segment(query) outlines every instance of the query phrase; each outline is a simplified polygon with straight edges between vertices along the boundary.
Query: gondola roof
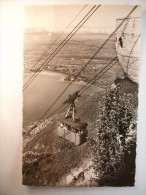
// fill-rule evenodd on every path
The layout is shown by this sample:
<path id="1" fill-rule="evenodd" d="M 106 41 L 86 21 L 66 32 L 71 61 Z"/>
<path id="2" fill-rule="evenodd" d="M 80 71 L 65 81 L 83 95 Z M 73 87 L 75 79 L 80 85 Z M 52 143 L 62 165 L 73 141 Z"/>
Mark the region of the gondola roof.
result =
<path id="1" fill-rule="evenodd" d="M 69 125 L 74 128 L 85 129 L 87 126 L 88 125 L 87 122 L 79 121 L 74 121 L 71 119 L 65 119 L 61 121 L 59 121 L 68 125 Z"/>

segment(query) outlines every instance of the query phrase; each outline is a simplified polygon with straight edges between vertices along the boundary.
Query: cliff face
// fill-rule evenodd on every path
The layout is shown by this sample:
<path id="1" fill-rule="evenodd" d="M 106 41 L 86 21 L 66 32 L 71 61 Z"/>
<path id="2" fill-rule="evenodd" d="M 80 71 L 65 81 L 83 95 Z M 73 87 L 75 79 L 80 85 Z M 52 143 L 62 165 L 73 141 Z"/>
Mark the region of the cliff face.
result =
<path id="1" fill-rule="evenodd" d="M 140 25 L 141 19 L 139 18 L 128 18 L 125 22 L 119 29 L 116 34 L 116 49 L 118 58 L 120 63 L 123 68 L 124 71 L 132 81 L 138 83 L 138 79 L 140 62 Z M 121 21 L 123 19 L 117 19 L 117 26 Z"/>

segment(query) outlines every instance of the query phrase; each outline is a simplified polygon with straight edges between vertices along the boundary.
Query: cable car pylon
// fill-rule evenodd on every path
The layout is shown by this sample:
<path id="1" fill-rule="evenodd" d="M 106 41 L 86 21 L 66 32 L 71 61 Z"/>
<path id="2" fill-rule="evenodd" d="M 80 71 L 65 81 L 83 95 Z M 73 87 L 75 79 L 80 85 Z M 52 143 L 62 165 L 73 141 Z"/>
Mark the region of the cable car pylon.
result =
<path id="1" fill-rule="evenodd" d="M 65 118 L 72 118 L 73 120 L 74 121 L 78 119 L 79 119 L 79 115 L 77 119 L 75 118 L 75 114 L 78 115 L 77 112 L 77 110 L 75 105 L 75 101 L 79 96 L 80 98 L 79 91 L 77 91 L 71 95 L 69 95 L 68 99 L 62 104 L 69 104 L 69 107 L 65 116 Z"/>

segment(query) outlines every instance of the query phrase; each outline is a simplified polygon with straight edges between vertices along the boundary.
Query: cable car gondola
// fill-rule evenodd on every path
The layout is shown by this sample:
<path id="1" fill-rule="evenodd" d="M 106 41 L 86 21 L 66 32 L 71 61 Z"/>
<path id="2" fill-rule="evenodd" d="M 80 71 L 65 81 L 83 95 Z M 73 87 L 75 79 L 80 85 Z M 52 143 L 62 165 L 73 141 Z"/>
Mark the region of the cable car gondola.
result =
<path id="1" fill-rule="evenodd" d="M 75 118 L 75 114 L 76 115 L 78 116 L 77 111 L 75 105 L 75 101 L 80 95 L 79 96 L 79 91 L 76 91 L 73 95 L 69 95 L 69 98 L 63 103 L 66 104 L 70 104 L 69 109 L 68 109 L 64 119 L 58 123 L 57 133 L 59 137 L 63 138 L 69 141 L 74 143 L 76 145 L 81 145 L 81 144 L 86 142 L 87 141 L 87 137 L 88 133 L 87 129 L 86 129 L 88 125 L 87 122 L 83 122 L 79 117 L 77 118 Z"/>

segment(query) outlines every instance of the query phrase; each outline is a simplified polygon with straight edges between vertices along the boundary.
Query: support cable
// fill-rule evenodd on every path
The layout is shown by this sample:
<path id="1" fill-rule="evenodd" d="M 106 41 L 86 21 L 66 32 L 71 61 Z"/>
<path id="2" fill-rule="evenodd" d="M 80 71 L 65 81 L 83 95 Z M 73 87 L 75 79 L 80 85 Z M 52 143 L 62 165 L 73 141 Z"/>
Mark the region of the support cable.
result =
<path id="1" fill-rule="evenodd" d="M 87 3 L 79 12 L 73 19 L 66 27 L 61 33 L 53 42 L 49 47 L 44 53 L 35 63 L 32 67 L 32 68 L 36 66 L 43 58 L 51 48 L 59 39 L 69 27 L 76 19 L 87 6 Z M 24 78 L 27 76 L 26 74 Z"/>
<path id="2" fill-rule="evenodd" d="M 125 21 L 133 12 L 138 6 L 134 6 L 134 7 L 129 13 L 123 20 L 116 28 L 109 36 L 104 42 L 97 50 L 93 55 L 88 61 L 80 70 L 74 78 L 66 87 L 60 94 L 48 109 L 42 116 L 41 119 L 45 116 L 56 103 L 66 91 L 73 83 L 81 73 L 91 62 L 100 51 L 106 44 L 115 33 L 122 25 Z"/>
<path id="3" fill-rule="evenodd" d="M 106 65 L 107 70 L 104 70 L 104 72 L 101 71 L 92 78 L 94 79 L 87 87 L 87 83 L 85 88 L 83 91 L 82 91 L 80 95 L 84 93 L 87 89 L 88 88 L 93 84 L 94 84 L 94 82 L 98 80 L 98 79 L 102 77 L 102 75 L 103 75 L 116 64 L 117 64 L 118 60 L 115 61 L 115 59 L 116 58 L 112 59 L 108 65 L 109 66 L 108 69 Z M 38 137 L 42 138 L 40 136 L 42 133 L 43 132 L 47 129 L 48 125 L 42 129 L 32 140 L 28 143 L 24 149 L 25 150 L 29 147 L 32 142 L 38 139 Z M 65 105 L 63 104 L 47 117 L 49 118 L 56 112 L 63 107 L 63 109 L 58 113 L 56 117 L 67 108 L 63 106 Z M 111 65 L 111 64 L 114 60 L 115 62 Z M 102 72 L 102 73 L 100 76 L 99 73 L 100 73 Z M 104 66 L 104 68 L 102 70 L 106 68 Z M 81 92 L 82 87 L 80 90 Z M 25 139 L 27 136 L 26 134 Z"/>
<path id="4" fill-rule="evenodd" d="M 42 117 L 41 120 L 43 117 L 43 116 L 47 114 L 47 113 L 58 100 L 63 94 L 70 86 L 80 74 L 85 68 L 92 60 L 102 48 L 108 41 L 113 35 L 120 27 L 124 22 L 132 13 L 138 6 L 134 6 L 134 7 L 125 18 L 118 26 L 110 35 L 106 40 L 101 46 L 88 61 L 85 65 L 79 72 L 75 77 L 72 82 L 68 85 L 58 97 L 49 109 L 45 113 Z M 36 135 L 27 145 L 24 149 L 24 150 L 27 149 L 27 148 L 39 135 Z M 48 125 L 46 127 L 39 132 L 39 134 L 43 132 L 47 127 Z M 60 107 L 61 109 L 62 104 Z M 108 68 L 107 72 L 109 70 Z M 102 76 L 104 74 L 103 72 Z"/>
<path id="5" fill-rule="evenodd" d="M 130 53 L 128 57 L 127 66 L 127 73 L 128 75 L 129 67 L 129 63 L 131 55 L 135 46 L 141 35 L 140 33 L 139 35 L 135 41 L 131 49 Z"/>
<path id="6" fill-rule="evenodd" d="M 53 52 L 45 61 L 39 68 L 37 72 L 33 74 L 29 80 L 25 83 L 23 90 L 25 90 L 31 83 L 39 74 L 44 67 L 45 66 L 54 58 L 58 53 L 67 43 L 75 34 L 82 26 L 94 13 L 100 6 L 100 4 L 98 7 L 94 6 L 91 9 L 86 15 L 78 24 L 67 36 L 59 45 Z M 49 62 L 46 61 L 50 60 L 49 61 Z M 46 62 L 47 64 L 45 64 Z"/>

